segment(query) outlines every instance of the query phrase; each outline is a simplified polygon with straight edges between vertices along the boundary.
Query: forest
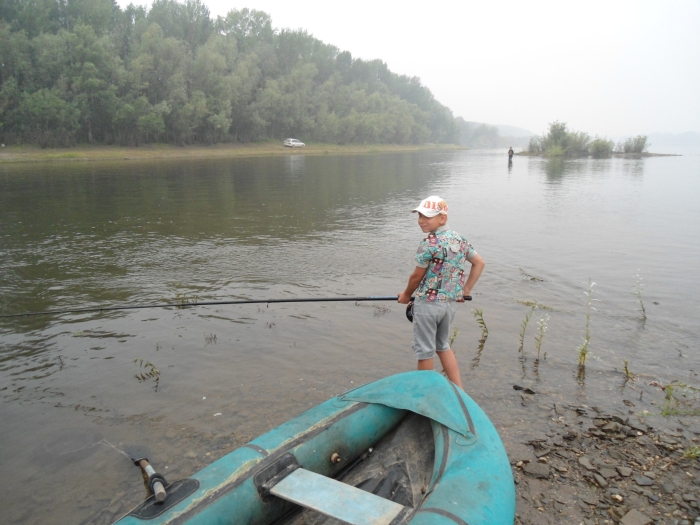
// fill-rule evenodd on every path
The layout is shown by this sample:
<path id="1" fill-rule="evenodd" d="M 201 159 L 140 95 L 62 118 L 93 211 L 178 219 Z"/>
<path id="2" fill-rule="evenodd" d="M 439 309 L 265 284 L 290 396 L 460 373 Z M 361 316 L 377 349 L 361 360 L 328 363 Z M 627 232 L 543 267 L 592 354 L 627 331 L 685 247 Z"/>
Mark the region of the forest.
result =
<path id="1" fill-rule="evenodd" d="M 137 146 L 144 143 L 209 144 L 224 142 L 248 142 L 291 137 L 328 143 L 459 143 L 459 128 L 450 110 L 438 102 L 418 78 L 394 74 L 382 60 L 361 60 L 311 36 L 305 30 L 275 29 L 269 14 L 253 9 L 230 10 L 226 16 L 213 18 L 201 0 L 155 0 L 149 9 L 131 4 L 122 10 L 114 0 L 1 0 L 0 5 L 0 142 L 7 144 L 34 144 L 44 147 L 70 146 L 81 143 Z"/>

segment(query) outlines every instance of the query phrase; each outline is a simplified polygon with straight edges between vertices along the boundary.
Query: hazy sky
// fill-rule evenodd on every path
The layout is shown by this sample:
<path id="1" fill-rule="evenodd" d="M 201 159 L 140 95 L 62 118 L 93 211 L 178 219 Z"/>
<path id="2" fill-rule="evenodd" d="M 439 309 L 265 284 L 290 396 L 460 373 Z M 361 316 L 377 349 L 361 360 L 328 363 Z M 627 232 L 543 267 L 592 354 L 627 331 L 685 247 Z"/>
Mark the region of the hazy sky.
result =
<path id="1" fill-rule="evenodd" d="M 539 134 L 544 131 L 550 121 L 566 121 L 571 129 L 612 136 L 659 132 L 700 131 L 700 0 L 550 2 L 437 0 L 428 2 L 350 0 L 345 2 L 323 0 L 203 0 L 214 16 L 245 7 L 270 13 L 275 28 L 302 28 L 320 40 L 352 53 L 355 58 L 383 60 L 393 72 L 419 77 L 437 99 L 466 120 L 518 126 Z M 150 6 L 146 0 L 133 1 Z M 130 2 L 119 0 L 121 6 Z"/>

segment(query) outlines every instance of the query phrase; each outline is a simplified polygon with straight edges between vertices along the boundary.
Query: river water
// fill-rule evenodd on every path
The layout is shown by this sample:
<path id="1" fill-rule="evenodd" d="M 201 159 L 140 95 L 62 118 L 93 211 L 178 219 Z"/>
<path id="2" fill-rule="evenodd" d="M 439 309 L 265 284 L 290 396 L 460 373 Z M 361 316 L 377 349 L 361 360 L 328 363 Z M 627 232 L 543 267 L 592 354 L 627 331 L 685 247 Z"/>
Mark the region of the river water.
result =
<path id="1" fill-rule="evenodd" d="M 515 415 L 513 384 L 530 387 L 552 399 L 604 407 L 634 395 L 636 410 L 658 413 L 662 393 L 638 398 L 651 381 L 699 384 L 700 156 L 564 160 L 516 157 L 510 167 L 502 151 L 427 151 L 415 153 L 161 161 L 110 163 L 0 165 L 0 314 L 64 308 L 180 301 L 383 295 L 396 295 L 405 285 L 421 233 L 410 210 L 429 194 L 442 195 L 450 205 L 449 225 L 466 236 L 488 264 L 470 302 L 460 306 L 454 345 L 467 392 L 478 401 L 505 435 Z M 140 502 L 146 493 L 138 471 L 123 454 L 144 455 L 170 480 L 186 477 L 240 445 L 335 394 L 365 382 L 413 368 L 412 333 L 401 305 L 389 302 L 347 302 L 152 309 L 0 319 L 0 466 L 6 482 L 0 498 L 3 523 L 109 523 Z M 589 351 L 584 375 L 578 373 L 577 350 L 586 334 L 588 281 L 593 282 Z M 534 300 L 547 307 L 532 312 L 520 353 L 521 325 Z M 471 310 L 479 308 L 489 332 L 486 343 Z M 537 363 L 538 321 L 547 326 Z M 624 382 L 624 361 L 636 380 Z"/>

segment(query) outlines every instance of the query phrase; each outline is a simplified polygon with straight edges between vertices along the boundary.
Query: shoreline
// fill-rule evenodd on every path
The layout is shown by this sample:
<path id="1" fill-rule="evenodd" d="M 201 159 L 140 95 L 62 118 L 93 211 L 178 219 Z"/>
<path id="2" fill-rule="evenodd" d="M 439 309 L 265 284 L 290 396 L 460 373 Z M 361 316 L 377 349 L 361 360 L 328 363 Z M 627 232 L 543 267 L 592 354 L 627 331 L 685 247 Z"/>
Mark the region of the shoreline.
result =
<path id="1" fill-rule="evenodd" d="M 51 162 L 124 161 L 154 159 L 187 159 L 301 155 L 332 155 L 420 151 L 429 150 L 456 150 L 467 149 L 459 145 L 443 144 L 398 145 L 390 144 L 350 144 L 346 145 L 326 144 L 313 144 L 299 149 L 288 148 L 276 141 L 272 142 L 241 144 L 220 144 L 209 146 L 177 146 L 165 144 L 151 144 L 135 147 L 107 146 L 87 146 L 83 145 L 70 148 L 42 149 L 37 146 L 8 146 L 0 149 L 0 164 Z"/>
<path id="2" fill-rule="evenodd" d="M 654 386 L 663 392 L 666 388 L 653 381 L 646 386 L 640 377 L 632 376 L 621 403 L 614 403 L 611 410 L 579 404 L 555 401 L 545 392 L 537 392 L 515 384 L 510 403 L 520 408 L 522 417 L 503 426 L 497 425 L 511 462 L 516 488 L 516 525 L 540 525 L 564 523 L 594 525 L 621 523 L 625 525 L 648 525 L 652 524 L 689 525 L 700 523 L 700 422 L 695 415 L 662 415 L 641 411 L 635 393 L 644 391 L 653 396 L 648 387 Z"/>

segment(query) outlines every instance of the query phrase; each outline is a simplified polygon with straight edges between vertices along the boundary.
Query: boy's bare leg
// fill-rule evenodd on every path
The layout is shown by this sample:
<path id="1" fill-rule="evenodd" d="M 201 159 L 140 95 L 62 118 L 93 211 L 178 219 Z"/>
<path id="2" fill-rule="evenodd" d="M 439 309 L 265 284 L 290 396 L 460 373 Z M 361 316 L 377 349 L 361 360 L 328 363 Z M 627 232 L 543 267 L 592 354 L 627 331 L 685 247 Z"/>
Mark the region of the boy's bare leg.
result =
<path id="1" fill-rule="evenodd" d="M 434 358 L 429 358 L 431 359 L 419 360 L 418 361 L 417 369 L 420 370 L 433 370 L 434 368 Z"/>
<path id="2" fill-rule="evenodd" d="M 447 375 L 448 379 L 461 388 L 462 388 L 462 384 L 457 361 L 454 353 L 451 349 L 437 353 L 439 358 L 440 358 L 441 364 Z M 420 360 L 419 365 L 420 367 Z"/>

